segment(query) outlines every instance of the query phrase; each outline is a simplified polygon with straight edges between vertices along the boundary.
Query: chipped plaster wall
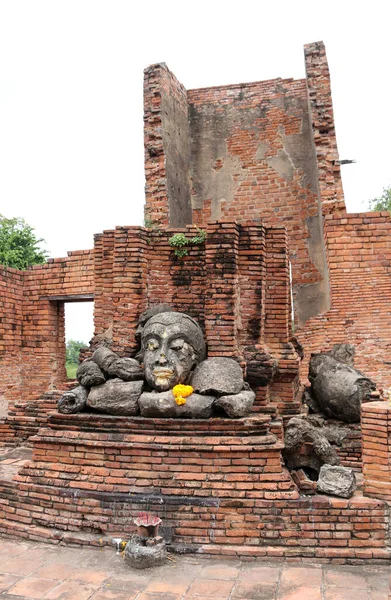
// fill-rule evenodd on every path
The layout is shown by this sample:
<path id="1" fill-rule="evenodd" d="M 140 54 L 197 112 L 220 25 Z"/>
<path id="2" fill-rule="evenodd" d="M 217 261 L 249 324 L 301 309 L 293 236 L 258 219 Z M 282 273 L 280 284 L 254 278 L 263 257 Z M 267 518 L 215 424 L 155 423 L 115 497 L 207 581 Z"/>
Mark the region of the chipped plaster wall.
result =
<path id="1" fill-rule="evenodd" d="M 328 309 L 329 305 L 327 270 L 319 198 L 317 162 L 309 110 L 306 80 L 277 80 L 188 91 L 190 130 L 190 167 L 194 223 L 201 224 L 217 219 L 260 220 L 267 225 L 285 225 L 288 231 L 292 265 L 293 291 L 297 324 L 302 325 L 313 316 Z"/>

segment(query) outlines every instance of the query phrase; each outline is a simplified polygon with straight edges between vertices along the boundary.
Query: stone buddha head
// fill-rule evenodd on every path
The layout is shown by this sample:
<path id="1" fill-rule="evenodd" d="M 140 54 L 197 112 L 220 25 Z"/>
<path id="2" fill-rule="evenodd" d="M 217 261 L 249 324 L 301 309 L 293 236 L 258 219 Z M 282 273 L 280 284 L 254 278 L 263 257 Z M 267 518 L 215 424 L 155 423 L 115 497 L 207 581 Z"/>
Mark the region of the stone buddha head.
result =
<path id="1" fill-rule="evenodd" d="M 142 331 L 141 346 L 146 381 L 153 388 L 159 391 L 166 391 L 171 389 L 179 383 L 184 383 L 192 369 L 205 358 L 205 344 L 202 331 L 197 322 L 186 314 L 177 312 L 164 312 L 150 318 Z"/>

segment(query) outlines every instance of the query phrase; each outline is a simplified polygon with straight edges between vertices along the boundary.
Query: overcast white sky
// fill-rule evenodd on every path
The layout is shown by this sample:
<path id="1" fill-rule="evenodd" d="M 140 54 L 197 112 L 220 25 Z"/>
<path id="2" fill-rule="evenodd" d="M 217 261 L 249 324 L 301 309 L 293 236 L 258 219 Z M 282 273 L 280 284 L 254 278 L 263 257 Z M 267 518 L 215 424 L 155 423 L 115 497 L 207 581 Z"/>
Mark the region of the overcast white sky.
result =
<path id="1" fill-rule="evenodd" d="M 390 11 L 388 1 L 374 0 L 367 2 L 344 0 L 323 2 L 282 0 L 278 2 L 201 0 L 191 3 L 173 0 L 141 2 L 126 0 L 0 0 L 0 213 L 8 217 L 21 216 L 46 240 L 46 247 L 51 256 L 65 256 L 67 251 L 92 247 L 94 233 L 120 225 L 142 224 L 144 198 L 142 89 L 144 68 L 152 63 L 165 62 L 187 89 L 199 87 L 286 77 L 305 77 L 303 44 L 321 40 L 325 42 L 329 62 L 339 151 L 341 159 L 355 159 L 358 163 L 342 167 L 345 196 L 349 212 L 365 210 L 369 199 L 381 194 L 383 187 L 391 184 L 390 49 Z M 92 337 L 84 318 L 75 322 L 76 329 L 67 328 L 67 337 L 87 340 Z"/>

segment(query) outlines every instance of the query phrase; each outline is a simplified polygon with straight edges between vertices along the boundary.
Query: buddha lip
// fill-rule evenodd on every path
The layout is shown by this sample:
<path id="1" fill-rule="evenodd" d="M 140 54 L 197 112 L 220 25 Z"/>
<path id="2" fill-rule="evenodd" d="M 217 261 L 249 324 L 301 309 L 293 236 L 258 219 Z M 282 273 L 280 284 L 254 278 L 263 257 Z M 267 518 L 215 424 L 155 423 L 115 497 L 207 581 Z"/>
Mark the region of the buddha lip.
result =
<path id="1" fill-rule="evenodd" d="M 153 372 L 153 374 L 158 376 L 159 375 L 172 375 L 174 372 L 172 370 L 168 369 L 154 369 Z"/>

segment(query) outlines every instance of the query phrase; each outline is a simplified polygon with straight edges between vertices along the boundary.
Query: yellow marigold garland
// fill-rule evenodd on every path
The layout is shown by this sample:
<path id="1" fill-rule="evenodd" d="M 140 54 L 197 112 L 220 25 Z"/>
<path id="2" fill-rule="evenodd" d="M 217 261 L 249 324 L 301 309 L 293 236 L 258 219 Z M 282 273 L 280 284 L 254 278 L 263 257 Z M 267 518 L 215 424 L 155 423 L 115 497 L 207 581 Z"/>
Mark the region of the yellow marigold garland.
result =
<path id="1" fill-rule="evenodd" d="M 193 389 L 191 386 L 180 384 L 178 384 L 172 388 L 172 392 L 174 396 L 176 404 L 179 406 L 186 403 L 186 397 L 191 395 L 193 393 Z"/>

